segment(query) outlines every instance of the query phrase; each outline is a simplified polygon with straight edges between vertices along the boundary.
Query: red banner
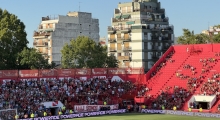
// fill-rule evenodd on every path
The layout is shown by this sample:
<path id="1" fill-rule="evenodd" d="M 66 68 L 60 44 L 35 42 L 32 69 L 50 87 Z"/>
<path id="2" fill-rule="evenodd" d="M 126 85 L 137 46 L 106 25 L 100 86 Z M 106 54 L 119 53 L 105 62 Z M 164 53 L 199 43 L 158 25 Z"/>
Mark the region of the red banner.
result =
<path id="1" fill-rule="evenodd" d="M 57 76 L 63 77 L 68 76 L 75 76 L 75 69 L 58 69 L 57 72 Z"/>
<path id="2" fill-rule="evenodd" d="M 86 75 L 91 75 L 91 69 L 75 69 L 76 71 L 75 70 L 75 75 L 81 75 L 79 76 Z"/>
<path id="3" fill-rule="evenodd" d="M 26 78 L 32 78 L 30 77 L 34 78 L 38 77 L 38 70 L 20 70 L 19 73 L 19 77 Z"/>
<path id="4" fill-rule="evenodd" d="M 41 69 L 43 70 L 39 70 L 39 77 L 53 77 L 57 76 L 57 73 L 55 69 L 50 69 L 52 70 L 47 69 L 49 70 L 45 69 Z"/>
<path id="5" fill-rule="evenodd" d="M 92 70 L 92 75 L 106 75 L 108 70 L 106 69 L 108 68 L 95 68 L 93 69 Z"/>
<path id="6" fill-rule="evenodd" d="M 108 68 L 108 74 L 126 74 L 127 73 L 125 68 Z"/>
<path id="7" fill-rule="evenodd" d="M 17 78 L 18 76 L 18 70 L 0 70 L 0 78 Z"/>
<path id="8" fill-rule="evenodd" d="M 144 69 L 142 68 L 126 68 L 126 74 L 144 74 Z"/>

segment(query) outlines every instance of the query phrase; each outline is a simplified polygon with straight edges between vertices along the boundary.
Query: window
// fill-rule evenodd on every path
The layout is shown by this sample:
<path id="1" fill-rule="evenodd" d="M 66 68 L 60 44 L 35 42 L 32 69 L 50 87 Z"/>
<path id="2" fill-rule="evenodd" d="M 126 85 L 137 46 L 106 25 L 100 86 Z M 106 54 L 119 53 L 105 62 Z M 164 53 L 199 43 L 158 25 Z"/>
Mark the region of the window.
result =
<path id="1" fill-rule="evenodd" d="M 148 43 L 146 42 L 144 42 L 144 49 L 147 49 L 148 47 Z"/>
<path id="2" fill-rule="evenodd" d="M 118 56 L 121 56 L 121 53 L 118 53 Z"/>
<path id="3" fill-rule="evenodd" d="M 131 54 L 129 52 L 125 52 L 125 56 L 129 56 Z"/>
<path id="4" fill-rule="evenodd" d="M 114 56 L 114 53 L 110 53 L 110 56 Z"/>

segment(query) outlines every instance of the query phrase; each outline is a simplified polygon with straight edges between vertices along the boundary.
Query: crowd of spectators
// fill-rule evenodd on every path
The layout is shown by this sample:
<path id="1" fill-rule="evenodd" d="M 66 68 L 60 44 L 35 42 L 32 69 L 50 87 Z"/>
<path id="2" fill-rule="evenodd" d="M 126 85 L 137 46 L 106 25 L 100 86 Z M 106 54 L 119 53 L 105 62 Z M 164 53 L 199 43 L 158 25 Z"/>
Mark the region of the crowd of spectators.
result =
<path id="1" fill-rule="evenodd" d="M 212 77 L 207 79 L 209 80 L 203 84 L 201 88 L 201 90 L 200 90 L 203 95 L 215 95 L 219 96 L 220 94 L 220 81 L 216 79 L 219 78 L 220 73 L 219 75 L 218 73 L 216 74 L 214 73 Z"/>
<path id="2" fill-rule="evenodd" d="M 14 80 L 4 81 L 1 83 L 0 92 L 0 109 L 17 109 L 18 113 L 22 118 L 29 117 L 31 113 L 35 113 L 37 117 L 40 113 L 45 112 L 49 115 L 52 113 L 47 109 L 46 109 L 42 102 L 53 101 L 58 101 L 62 102 L 67 110 L 73 110 L 73 106 L 77 104 L 103 104 L 103 100 L 109 104 L 113 103 L 113 101 L 118 102 L 116 98 L 118 98 L 124 94 L 132 93 L 135 89 L 135 85 L 128 81 L 117 80 L 113 81 L 109 79 L 94 78 L 89 80 L 71 79 L 43 79 L 39 80 L 19 81 Z M 143 87 L 141 90 L 142 91 Z"/>
<path id="3" fill-rule="evenodd" d="M 176 86 L 172 87 L 167 87 L 166 90 L 161 92 L 161 93 L 156 100 L 153 101 L 151 106 L 147 106 L 153 109 L 162 109 L 163 106 L 164 108 L 165 109 L 172 110 L 175 105 L 178 111 L 179 110 L 180 110 L 184 103 L 191 93 L 184 89 L 184 88 Z M 173 92 L 170 92 L 171 91 Z"/>

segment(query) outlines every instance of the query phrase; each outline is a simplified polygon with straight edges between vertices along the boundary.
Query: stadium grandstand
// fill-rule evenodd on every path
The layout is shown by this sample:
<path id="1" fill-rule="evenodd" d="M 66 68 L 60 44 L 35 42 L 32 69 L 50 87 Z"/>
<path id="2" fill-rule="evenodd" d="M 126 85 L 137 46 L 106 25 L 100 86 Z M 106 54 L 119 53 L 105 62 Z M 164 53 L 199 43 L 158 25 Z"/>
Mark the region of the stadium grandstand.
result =
<path id="1" fill-rule="evenodd" d="M 220 44 L 201 44 L 197 45 L 181 45 L 171 46 L 145 75 L 143 68 L 105 68 L 83 69 L 66 69 L 36 70 L 1 70 L 0 73 L 1 84 L 0 93 L 0 115 L 1 119 L 23 119 L 45 117 L 51 117 L 50 119 L 71 118 L 65 115 L 75 114 L 80 118 L 81 113 L 115 110 L 115 113 L 125 110 L 128 112 L 144 112 L 141 110 L 161 110 L 184 111 L 195 113 L 197 112 L 204 113 L 211 113 L 216 114 L 220 113 L 220 61 Z M 100 112 L 92 114 L 105 114 Z M 85 114 L 86 117 L 91 115 Z"/>

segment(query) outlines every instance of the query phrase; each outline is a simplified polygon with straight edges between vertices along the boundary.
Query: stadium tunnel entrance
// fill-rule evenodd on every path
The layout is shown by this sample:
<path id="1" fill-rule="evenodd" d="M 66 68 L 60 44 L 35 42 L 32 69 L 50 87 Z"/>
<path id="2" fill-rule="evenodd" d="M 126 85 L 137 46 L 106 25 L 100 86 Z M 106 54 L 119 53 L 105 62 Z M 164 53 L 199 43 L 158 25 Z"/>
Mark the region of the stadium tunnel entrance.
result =
<path id="1" fill-rule="evenodd" d="M 198 106 L 197 109 L 201 108 L 204 109 L 209 109 L 209 102 L 198 102 Z"/>
<path id="2" fill-rule="evenodd" d="M 59 109 L 58 107 L 53 107 L 55 108 L 49 108 L 51 112 L 51 115 L 58 115 Z"/>

